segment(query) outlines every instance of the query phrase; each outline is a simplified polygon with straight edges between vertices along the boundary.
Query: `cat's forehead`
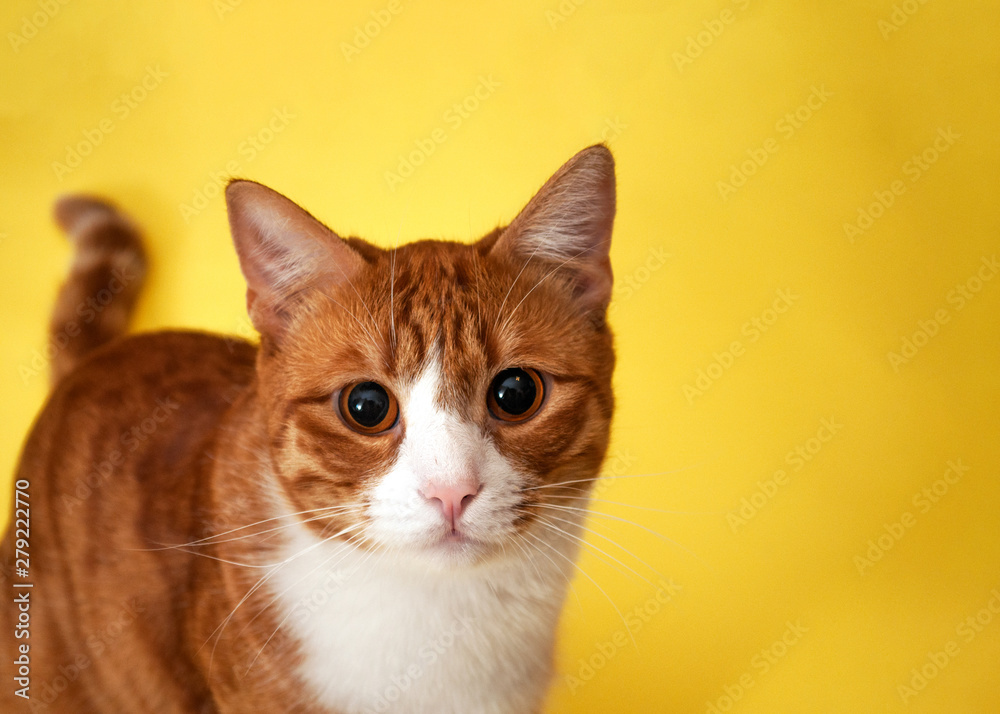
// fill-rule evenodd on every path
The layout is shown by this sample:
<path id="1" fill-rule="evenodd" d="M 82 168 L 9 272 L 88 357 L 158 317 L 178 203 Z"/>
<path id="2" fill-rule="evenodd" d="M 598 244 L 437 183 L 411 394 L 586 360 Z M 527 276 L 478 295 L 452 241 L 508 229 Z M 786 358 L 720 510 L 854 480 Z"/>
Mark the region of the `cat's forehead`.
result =
<path id="1" fill-rule="evenodd" d="M 472 245 L 427 239 L 383 250 L 354 239 L 348 242 L 365 258 L 366 268 L 314 300 L 318 310 L 298 321 L 293 371 L 301 375 L 311 391 L 340 387 L 352 380 L 372 379 L 404 394 L 433 363 L 438 373 L 439 404 L 462 412 L 469 404 L 481 406 L 483 392 L 499 370 L 522 365 L 574 377 L 586 376 L 592 370 L 595 330 L 572 306 L 571 292 L 541 261 L 495 254 L 487 237 Z"/>
<path id="2" fill-rule="evenodd" d="M 439 240 L 425 239 L 380 251 L 373 263 L 374 270 L 384 274 L 387 270 L 395 286 L 413 289 L 406 298 L 425 301 L 439 296 L 463 292 L 475 287 L 476 281 L 481 278 L 480 273 L 488 266 L 493 273 L 502 269 L 496 258 L 483 251 L 479 243 L 471 244 Z"/>
<path id="3" fill-rule="evenodd" d="M 474 245 L 427 240 L 408 244 L 385 253 L 373 268 L 384 284 L 388 272 L 389 291 L 382 290 L 377 299 L 380 304 L 381 329 L 388 330 L 391 344 L 390 356 L 401 376 L 416 380 L 432 362 L 440 370 L 442 390 L 439 398 L 462 402 L 462 391 L 469 390 L 494 356 L 496 336 L 490 326 L 490 317 L 496 318 L 499 306 L 497 295 L 500 284 L 513 278 L 505 275 L 504 265 L 486 256 Z"/>

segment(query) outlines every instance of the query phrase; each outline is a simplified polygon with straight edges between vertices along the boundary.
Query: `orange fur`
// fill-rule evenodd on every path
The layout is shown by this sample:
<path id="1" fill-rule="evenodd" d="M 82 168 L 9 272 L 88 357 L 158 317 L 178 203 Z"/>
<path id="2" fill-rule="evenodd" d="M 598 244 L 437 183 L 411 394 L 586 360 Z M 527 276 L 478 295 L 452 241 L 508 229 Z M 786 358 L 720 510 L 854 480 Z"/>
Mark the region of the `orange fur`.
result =
<path id="1" fill-rule="evenodd" d="M 508 229 L 498 229 L 472 245 L 424 240 L 387 252 L 354 238 L 343 241 L 285 198 L 249 182 L 234 182 L 229 191 L 231 223 L 248 286 L 248 311 L 262 334 L 260 347 L 204 333 L 164 332 L 120 339 L 144 270 L 142 247 L 128 221 L 99 201 L 75 199 L 59 203 L 58 220 L 77 240 L 77 259 L 53 316 L 53 332 L 64 329 L 76 310 L 116 275 L 132 276 L 99 317 L 62 351 L 54 366 L 54 389 L 27 441 L 16 479 L 30 484 L 30 640 L 12 639 L 18 612 L 11 602 L 15 555 L 15 517 L 2 546 L 0 708 L 6 712 L 323 712 L 293 673 L 302 655 L 265 588 L 255 589 L 261 567 L 277 556 L 291 513 L 343 504 L 368 504 L 374 483 L 393 464 L 408 430 L 405 420 L 376 438 L 349 430 L 333 405 L 336 391 L 357 380 L 374 380 L 393 392 L 404 394 L 433 355 L 440 363 L 442 388 L 437 404 L 476 428 L 530 484 L 508 516 L 521 534 L 537 528 L 538 505 L 585 492 L 606 454 L 612 409 L 612 337 L 604 318 L 612 282 L 607 252 L 614 209 L 614 168 L 606 148 L 593 147 L 579 154 L 546 185 Z M 492 417 L 485 396 L 494 375 L 511 366 L 529 365 L 546 376 L 545 403 L 534 417 L 514 427 Z M 354 528 L 341 539 L 362 551 L 381 549 L 365 532 L 368 516 L 363 508 L 300 520 L 320 538 Z M 31 703 L 13 695 L 11 664 L 21 643 L 30 645 Z M 576 242 L 562 254 L 545 242 L 555 228 L 574 233 Z M 516 555 L 495 546 L 478 553 L 473 568 Z M 284 216 L 282 236 L 269 236 L 268 210 Z"/>

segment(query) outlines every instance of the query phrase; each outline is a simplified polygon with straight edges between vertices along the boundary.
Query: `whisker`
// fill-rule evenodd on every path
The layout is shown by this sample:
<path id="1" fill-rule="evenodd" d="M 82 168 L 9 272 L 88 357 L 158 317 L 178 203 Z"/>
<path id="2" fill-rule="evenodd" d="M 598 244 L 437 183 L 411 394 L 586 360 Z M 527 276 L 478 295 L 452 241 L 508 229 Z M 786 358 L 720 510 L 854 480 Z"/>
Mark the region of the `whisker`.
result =
<path id="1" fill-rule="evenodd" d="M 350 310 L 324 291 L 312 286 L 307 286 L 308 289 L 316 290 L 317 293 L 342 309 L 354 319 L 365 333 L 378 353 L 380 346 L 372 334 L 356 315 Z M 383 359 L 387 368 L 391 368 L 387 360 Z M 362 304 L 368 312 L 367 306 L 362 302 Z M 379 330 L 377 323 L 375 328 Z M 369 310 L 369 316 L 372 316 Z M 382 336 L 379 329 L 380 337 Z M 374 323 L 374 317 L 372 319 Z"/>
<path id="2" fill-rule="evenodd" d="M 617 558 L 585 539 L 574 535 L 554 525 L 546 518 L 542 516 L 537 516 L 541 522 L 565 537 L 588 546 L 597 552 L 602 554 L 649 584 L 655 587 L 654 583 Z M 580 526 L 589 533 L 601 537 L 627 553 L 647 567 L 659 577 L 664 578 L 665 576 L 633 553 L 621 546 L 616 542 L 592 529 Z M 564 523 L 577 525 L 571 521 L 553 516 L 551 517 Z"/>
<path id="3" fill-rule="evenodd" d="M 609 519 L 625 523 L 647 532 L 656 537 L 669 543 L 683 551 L 710 569 L 714 571 L 714 568 L 695 553 L 676 541 L 642 524 L 632 520 L 590 509 L 585 509 L 555 504 L 545 504 L 537 503 L 535 507 L 542 507 L 575 511 L 583 511 L 590 515 Z"/>
<path id="4" fill-rule="evenodd" d="M 246 563 L 230 560 L 220 557 L 211 555 L 206 553 L 178 548 L 179 552 L 196 556 L 219 562 L 246 568 L 268 568 L 273 566 L 273 564 L 262 564 Z"/>
<path id="5" fill-rule="evenodd" d="M 126 550 L 144 552 L 150 552 L 190 547 L 236 541 L 279 530 L 301 523 L 317 520 L 323 516 L 336 512 L 341 508 L 344 512 L 360 508 L 356 506 L 331 506 L 321 508 L 311 509 L 289 514 L 285 514 L 261 520 L 254 523 L 242 526 L 196 540 L 178 544 L 157 544 L 161 547 L 153 548 L 131 548 Z M 291 518 L 296 516 L 319 513 L 320 515 L 310 519 L 300 520 L 274 528 L 230 539 L 216 540 L 222 536 L 255 527 L 272 521 Z"/>
<path id="6" fill-rule="evenodd" d="M 670 470 L 640 474 L 615 475 L 597 475 L 597 476 L 539 485 L 521 488 L 521 492 L 546 488 L 558 488 L 569 484 L 597 482 L 603 479 L 610 481 L 629 478 L 640 478 L 669 475 L 678 473 L 696 468 L 703 464 L 695 464 Z"/>
<path id="7" fill-rule="evenodd" d="M 384 338 L 379 327 L 379 326 L 367 304 L 364 300 L 354 283 L 337 262 L 335 264 L 341 274 L 341 275 L 352 289 L 371 320 L 380 337 Z M 321 291 L 318 291 L 322 294 L 325 294 Z"/>
<path id="8" fill-rule="evenodd" d="M 322 567 L 337 555 L 341 555 L 340 562 L 352 551 L 346 549 L 346 545 L 356 548 L 360 547 L 360 543 L 354 543 L 357 533 L 351 533 L 347 539 L 343 553 L 337 552 L 332 555 L 290 586 L 279 595 L 274 597 L 253 619 L 273 604 L 279 598 L 304 579 Z M 293 607 L 278 624 L 267 639 L 261 646 L 254 658 L 247 667 L 247 673 L 251 669 L 266 647 L 283 626 L 288 619 L 294 612 Z M 372 549 L 368 549 L 362 561 L 355 566 L 351 574 L 352 576 L 360 572 L 370 576 L 370 573 L 365 571 L 364 566 L 378 553 L 380 557 L 385 557 L 385 552 Z M 343 533 L 343 531 L 325 540 L 327 542 Z M 361 540 L 365 538 L 362 533 Z"/>
<path id="9" fill-rule="evenodd" d="M 212 665 L 216 648 L 221 638 L 222 632 L 235 615 L 239 608 L 275 573 L 282 567 L 304 555 L 327 541 L 318 541 L 313 544 L 304 548 L 297 553 L 276 564 L 256 582 L 234 607 L 231 611 L 213 631 L 199 649 L 205 646 L 214 636 L 216 640 L 210 660 L 210 670 Z"/>
<path id="10" fill-rule="evenodd" d="M 273 534 L 264 540 L 272 540 L 278 532 L 282 531 L 294 526 L 323 520 L 331 516 L 340 516 L 359 512 L 364 509 L 358 506 L 339 506 L 326 509 L 315 509 L 317 514 L 305 519 L 302 519 L 266 530 L 246 535 L 228 539 L 213 541 L 207 545 L 213 545 L 221 543 L 234 542 L 268 534 Z"/>
<path id="11" fill-rule="evenodd" d="M 215 637 L 215 640 L 210 657 L 209 668 L 209 675 L 214 664 L 214 657 L 223 632 L 225 628 L 235 615 L 240 606 L 250 598 L 253 594 L 278 568 L 282 567 L 282 562 L 277 565 L 272 567 L 268 572 L 261 576 L 229 613 L 209 635 L 199 648 L 198 653 Z"/>
<path id="12" fill-rule="evenodd" d="M 330 570 L 350 555 L 350 543 L 336 543 L 341 547 L 294 582 L 279 593 L 275 594 L 244 626 L 237 637 L 259 617 L 291 590 L 314 573 L 321 570 L 337 557 L 338 559 L 330 566 Z M 284 623 L 296 611 L 293 606 L 279 623 L 272 634 L 261 647 L 253 661 L 248 666 L 248 671 L 254 664 L 266 645 L 268 644 Z M 344 533 L 342 532 L 324 539 L 322 541 L 328 543 Z"/>
<path id="13" fill-rule="evenodd" d="M 625 502 L 615 501 L 584 496 L 576 496 L 557 494 L 546 494 L 545 498 L 572 500 L 579 500 L 592 503 L 603 503 L 631 508 L 634 509 L 665 514 L 680 515 L 723 515 L 727 511 L 693 511 L 671 510 L 638 505 Z"/>
<path id="14" fill-rule="evenodd" d="M 595 246 L 590 246 L 585 248 L 568 258 L 551 269 L 541 278 L 535 284 L 521 299 L 508 316 L 504 323 L 498 332 L 503 333 L 512 319 L 517 310 L 524 301 L 533 291 L 565 265 L 587 252 L 593 250 Z M 542 244 L 538 243 L 529 260 L 533 257 L 538 248 Z"/>
<path id="15" fill-rule="evenodd" d="M 511 292 L 517 283 L 520 277 L 541 246 L 541 243 L 538 243 L 523 265 L 509 287 L 499 308 L 497 313 L 497 317 L 493 326 L 495 330 L 503 313 L 503 309 Z"/>
<path id="16" fill-rule="evenodd" d="M 602 587 L 574 561 L 562 553 L 551 544 L 527 530 L 525 535 L 529 535 L 548 547 L 555 553 L 566 560 L 592 583 L 604 596 L 623 622 L 633 644 L 638 651 L 634 636 L 626 620 L 618 607 Z"/>
<path id="17" fill-rule="evenodd" d="M 559 573 L 566 582 L 576 601 L 579 611 L 583 613 L 583 607 L 577 590 L 571 578 L 564 572 L 562 568 L 558 567 L 548 554 L 543 551 L 535 544 L 512 537 L 510 539 L 521 551 L 532 564 L 535 569 L 540 581 L 544 581 L 545 577 L 541 573 L 535 560 L 525 549 L 529 546 L 552 563 L 555 572 Z"/>

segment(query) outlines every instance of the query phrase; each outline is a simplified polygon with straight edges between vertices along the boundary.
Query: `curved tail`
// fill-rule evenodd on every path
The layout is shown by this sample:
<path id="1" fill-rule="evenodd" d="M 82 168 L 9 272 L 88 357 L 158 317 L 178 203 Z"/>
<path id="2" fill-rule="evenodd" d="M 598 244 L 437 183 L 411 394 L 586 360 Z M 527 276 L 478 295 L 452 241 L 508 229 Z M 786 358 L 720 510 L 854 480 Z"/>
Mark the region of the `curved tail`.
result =
<path id="1" fill-rule="evenodd" d="M 51 383 L 55 383 L 74 368 L 87 354 L 124 333 L 145 277 L 147 265 L 140 234 L 133 224 L 113 206 L 97 198 L 73 195 L 60 199 L 54 206 L 54 218 L 75 245 L 75 256 L 68 276 L 60 291 L 50 322 L 50 340 L 54 350 L 51 365 Z"/>

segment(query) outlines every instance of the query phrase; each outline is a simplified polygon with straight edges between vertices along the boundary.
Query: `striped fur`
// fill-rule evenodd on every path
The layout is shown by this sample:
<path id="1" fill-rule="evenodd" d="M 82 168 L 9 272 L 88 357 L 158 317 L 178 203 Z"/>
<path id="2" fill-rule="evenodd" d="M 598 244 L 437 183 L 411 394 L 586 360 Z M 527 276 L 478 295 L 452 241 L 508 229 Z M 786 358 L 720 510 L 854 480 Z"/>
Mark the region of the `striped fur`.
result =
<path id="1" fill-rule="evenodd" d="M 614 165 L 605 147 L 591 147 L 569 161 L 510 224 L 469 245 L 427 239 L 385 251 L 356 238 L 343 240 L 293 203 L 257 183 L 234 181 L 227 192 L 233 237 L 248 286 L 248 310 L 261 335 L 260 346 L 208 334 L 164 332 L 116 340 L 134 303 L 138 277 L 102 312 L 102 320 L 58 360 L 54 389 L 27 442 L 16 478 L 31 483 L 31 704 L 12 695 L 10 665 L 17 655 L 7 637 L 0 658 L 0 710 L 14 712 L 353 712 L 383 711 L 446 712 L 539 712 L 550 674 L 556 624 L 573 568 L 581 519 L 568 515 L 561 535 L 544 526 L 543 507 L 561 498 L 585 496 L 607 449 L 612 410 L 613 341 L 603 315 L 612 289 L 608 251 L 614 206 Z M 141 274 L 142 250 L 128 221 L 99 201 L 76 199 L 59 203 L 60 222 L 77 239 L 78 257 L 52 320 L 62 330 L 78 300 L 122 264 Z M 507 367 L 532 367 L 544 377 L 545 399 L 535 416 L 516 425 L 498 420 L 487 408 L 486 393 L 494 376 Z M 401 416 L 395 426 L 375 436 L 352 431 L 337 411 L 339 390 L 357 381 L 377 381 L 398 398 Z M 472 504 L 452 522 L 425 495 L 427 484 L 477 483 Z M 3 590 L 12 592 L 14 540 L 10 531 L 1 549 Z M 18 615 L 8 599 L 0 606 L 0 628 L 11 633 Z"/>
<path id="2" fill-rule="evenodd" d="M 56 220 L 74 243 L 75 254 L 69 275 L 59 295 L 50 324 L 50 336 L 54 352 L 51 375 L 53 384 L 73 369 L 82 357 L 124 333 L 146 274 L 146 259 L 139 234 L 130 221 L 108 204 L 95 198 L 72 196 L 58 201 L 54 211 Z"/>

